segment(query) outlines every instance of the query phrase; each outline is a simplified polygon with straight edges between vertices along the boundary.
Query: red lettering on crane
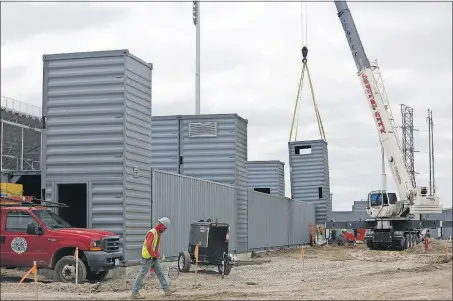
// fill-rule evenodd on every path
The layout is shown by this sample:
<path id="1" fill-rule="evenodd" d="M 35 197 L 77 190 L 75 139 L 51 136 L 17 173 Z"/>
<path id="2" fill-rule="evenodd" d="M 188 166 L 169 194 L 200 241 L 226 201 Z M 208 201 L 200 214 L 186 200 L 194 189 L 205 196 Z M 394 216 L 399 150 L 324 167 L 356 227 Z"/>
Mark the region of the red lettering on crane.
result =
<path id="1" fill-rule="evenodd" d="M 364 83 L 369 101 L 372 108 L 375 112 L 374 114 L 376 121 L 377 124 L 380 129 L 380 133 L 386 133 L 385 127 L 382 120 L 380 113 L 377 110 L 377 104 L 374 98 L 374 97 L 370 84 L 366 75 L 362 74 L 363 83 Z"/>

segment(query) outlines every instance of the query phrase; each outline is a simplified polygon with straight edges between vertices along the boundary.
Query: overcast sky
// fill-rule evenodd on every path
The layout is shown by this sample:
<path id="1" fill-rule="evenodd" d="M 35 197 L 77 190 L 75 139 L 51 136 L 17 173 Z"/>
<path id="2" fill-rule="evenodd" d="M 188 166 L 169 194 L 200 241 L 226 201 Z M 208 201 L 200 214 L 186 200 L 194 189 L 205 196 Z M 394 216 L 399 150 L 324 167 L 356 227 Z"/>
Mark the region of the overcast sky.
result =
<path id="1" fill-rule="evenodd" d="M 154 64 L 153 79 L 153 115 L 190 114 L 194 113 L 195 75 L 195 28 L 192 22 L 192 3 L 1 3 L 1 94 L 41 107 L 42 95 L 42 54 L 49 53 L 121 49 L 128 48 L 134 55 Z M 280 160 L 285 162 L 287 193 L 289 197 L 289 173 L 287 145 L 301 66 L 301 17 L 299 3 L 201 3 L 201 113 L 237 113 L 248 120 L 248 160 Z M 437 191 L 444 207 L 452 206 L 452 3 L 363 3 L 350 2 L 349 6 L 369 59 L 378 59 L 395 119 L 400 124 L 400 103 L 414 107 L 416 127 L 421 131 L 415 133 L 417 182 L 428 186 L 428 141 L 426 117 L 428 107 L 434 111 Z M 334 210 L 349 210 L 354 200 L 365 199 L 368 192 L 381 187 L 380 148 L 375 127 L 359 80 L 356 75 L 356 68 L 333 3 L 308 3 L 308 31 L 309 65 L 318 104 L 328 142 L 331 186 Z M 308 86 L 304 85 L 297 140 L 319 139 L 317 126 Z M 388 189 L 395 189 L 390 177 Z"/>

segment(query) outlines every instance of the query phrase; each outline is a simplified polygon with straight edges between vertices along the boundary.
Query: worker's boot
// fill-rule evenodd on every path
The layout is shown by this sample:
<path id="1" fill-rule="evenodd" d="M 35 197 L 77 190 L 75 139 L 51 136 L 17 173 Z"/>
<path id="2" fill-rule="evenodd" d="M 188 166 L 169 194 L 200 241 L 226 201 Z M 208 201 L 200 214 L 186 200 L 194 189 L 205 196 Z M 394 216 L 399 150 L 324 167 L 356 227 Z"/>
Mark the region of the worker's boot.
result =
<path id="1" fill-rule="evenodd" d="M 145 297 L 141 295 L 137 292 L 133 292 L 131 296 L 132 299 L 144 299 Z"/>
<path id="2" fill-rule="evenodd" d="M 165 291 L 165 296 L 169 296 L 175 292 L 177 290 L 174 288 L 170 287 L 166 290 Z"/>

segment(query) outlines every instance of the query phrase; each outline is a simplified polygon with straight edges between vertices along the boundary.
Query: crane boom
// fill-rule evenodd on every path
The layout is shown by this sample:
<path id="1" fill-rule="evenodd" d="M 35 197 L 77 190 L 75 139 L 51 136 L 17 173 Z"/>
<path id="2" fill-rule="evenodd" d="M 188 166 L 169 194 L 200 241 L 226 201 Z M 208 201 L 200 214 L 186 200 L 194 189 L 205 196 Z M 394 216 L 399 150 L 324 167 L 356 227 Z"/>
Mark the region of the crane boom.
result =
<path id="1" fill-rule="evenodd" d="M 389 115 L 386 110 L 386 105 L 378 87 L 376 78 L 374 76 L 372 67 L 368 59 L 361 41 L 351 13 L 345 1 L 335 1 L 336 8 L 354 60 L 358 71 L 358 75 L 362 84 L 377 130 L 378 136 L 394 179 L 400 199 L 400 203 L 396 206 L 392 206 L 398 208 L 394 210 L 389 209 L 390 205 L 380 216 L 401 216 L 404 212 L 403 208 L 410 209 L 412 214 L 431 213 L 438 212 L 442 210 L 439 206 L 438 198 L 434 196 L 427 196 L 427 191 L 426 187 L 414 187 L 412 183 L 409 171 L 406 169 L 396 133 L 394 131 Z"/>

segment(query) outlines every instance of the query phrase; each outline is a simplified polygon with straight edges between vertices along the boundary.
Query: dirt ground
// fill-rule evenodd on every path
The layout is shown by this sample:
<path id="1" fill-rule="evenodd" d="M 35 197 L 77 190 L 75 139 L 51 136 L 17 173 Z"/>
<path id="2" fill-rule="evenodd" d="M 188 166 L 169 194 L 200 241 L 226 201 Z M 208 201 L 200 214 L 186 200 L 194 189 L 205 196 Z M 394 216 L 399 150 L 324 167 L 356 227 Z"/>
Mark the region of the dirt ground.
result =
<path id="1" fill-rule="evenodd" d="M 287 300 L 291 299 L 332 300 L 344 299 L 381 300 L 452 300 L 452 244 L 446 241 L 433 241 L 428 252 L 424 253 L 422 244 L 417 245 L 414 249 L 401 252 L 393 251 L 371 251 L 360 245 L 354 248 L 348 247 L 327 246 L 316 248 L 305 248 L 303 265 L 299 260 L 300 249 L 290 249 L 273 252 L 259 253 L 257 257 L 249 260 L 246 264 L 233 267 L 231 274 L 222 279 L 213 269 L 209 271 L 204 267 L 199 267 L 198 272 L 181 273 L 176 280 L 169 280 L 170 284 L 176 288 L 176 293 L 171 297 L 164 297 L 156 277 L 146 277 L 141 293 L 149 299 L 202 299 L 206 300 L 223 299 L 276 299 Z M 68 300 L 107 300 L 129 299 L 133 279 L 137 271 L 137 266 L 117 270 L 103 282 L 95 284 L 86 283 L 81 285 L 57 283 L 39 283 L 39 299 Z M 9 279 L 1 283 L 1 300 L 34 300 L 34 283 L 16 284 L 24 273 L 13 270 L 2 270 L 2 279 Z M 175 261 L 163 265 L 177 266 Z M 46 279 L 40 274 L 40 280 Z"/>

